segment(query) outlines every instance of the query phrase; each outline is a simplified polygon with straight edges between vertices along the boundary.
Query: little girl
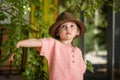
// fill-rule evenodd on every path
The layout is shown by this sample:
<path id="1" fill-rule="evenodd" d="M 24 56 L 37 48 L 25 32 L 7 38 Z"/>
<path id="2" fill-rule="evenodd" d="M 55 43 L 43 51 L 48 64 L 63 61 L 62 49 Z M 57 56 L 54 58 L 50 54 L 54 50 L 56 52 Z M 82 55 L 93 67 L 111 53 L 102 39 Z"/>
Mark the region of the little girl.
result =
<path id="1" fill-rule="evenodd" d="M 16 48 L 23 47 L 34 47 L 39 51 L 40 55 L 45 57 L 48 63 L 49 80 L 83 80 L 83 75 L 86 69 L 86 65 L 82 57 L 82 53 L 80 49 L 72 45 L 72 43 L 73 39 L 84 34 L 86 30 L 85 26 L 82 22 L 77 20 L 76 18 L 73 14 L 66 12 L 62 12 L 57 18 L 55 23 L 50 27 L 49 32 L 49 33 L 52 37 L 52 38 L 34 39 L 30 39 L 19 41 L 16 46 Z"/>

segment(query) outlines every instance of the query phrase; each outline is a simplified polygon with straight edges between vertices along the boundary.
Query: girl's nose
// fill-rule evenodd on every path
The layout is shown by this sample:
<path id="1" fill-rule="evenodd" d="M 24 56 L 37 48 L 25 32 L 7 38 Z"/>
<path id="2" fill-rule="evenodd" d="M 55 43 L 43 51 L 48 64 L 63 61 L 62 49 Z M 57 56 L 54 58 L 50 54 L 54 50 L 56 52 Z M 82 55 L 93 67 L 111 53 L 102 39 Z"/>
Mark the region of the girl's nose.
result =
<path id="1" fill-rule="evenodd" d="M 66 26 L 66 30 L 70 30 L 70 27 L 68 26 Z"/>

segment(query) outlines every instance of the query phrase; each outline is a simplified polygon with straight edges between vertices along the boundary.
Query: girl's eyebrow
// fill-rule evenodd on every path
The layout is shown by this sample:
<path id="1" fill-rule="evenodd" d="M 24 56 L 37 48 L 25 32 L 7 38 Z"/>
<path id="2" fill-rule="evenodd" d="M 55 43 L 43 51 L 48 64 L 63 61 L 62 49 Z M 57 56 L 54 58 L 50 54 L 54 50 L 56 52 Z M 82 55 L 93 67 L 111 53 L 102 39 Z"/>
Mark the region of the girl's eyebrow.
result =
<path id="1" fill-rule="evenodd" d="M 63 26 L 67 24 L 62 24 L 59 26 Z"/>

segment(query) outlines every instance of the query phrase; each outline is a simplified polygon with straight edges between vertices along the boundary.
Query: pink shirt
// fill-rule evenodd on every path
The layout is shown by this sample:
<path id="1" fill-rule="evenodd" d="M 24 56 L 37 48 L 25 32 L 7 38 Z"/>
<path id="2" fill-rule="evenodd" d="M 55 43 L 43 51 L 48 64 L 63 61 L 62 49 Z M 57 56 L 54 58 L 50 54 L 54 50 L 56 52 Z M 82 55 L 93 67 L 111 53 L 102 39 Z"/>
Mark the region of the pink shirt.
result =
<path id="1" fill-rule="evenodd" d="M 65 44 L 64 44 L 59 41 L 52 38 L 45 38 L 41 40 L 42 42 L 42 46 L 40 51 L 40 55 L 45 56 L 46 60 L 47 58 L 48 64 L 49 80 L 83 80 L 83 75 L 86 69 L 86 66 L 84 60 L 83 62 L 82 54 L 80 49 L 76 47 L 73 49 Z"/>

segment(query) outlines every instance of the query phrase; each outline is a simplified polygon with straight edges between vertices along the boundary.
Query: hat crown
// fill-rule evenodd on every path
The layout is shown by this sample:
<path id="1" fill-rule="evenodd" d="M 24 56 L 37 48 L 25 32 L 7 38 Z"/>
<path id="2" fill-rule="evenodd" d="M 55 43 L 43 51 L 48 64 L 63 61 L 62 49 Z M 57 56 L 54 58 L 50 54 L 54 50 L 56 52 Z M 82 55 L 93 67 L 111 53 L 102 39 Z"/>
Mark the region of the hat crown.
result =
<path id="1" fill-rule="evenodd" d="M 70 13 L 66 12 L 64 12 L 58 16 L 56 20 L 56 22 L 62 21 L 65 20 L 77 20 L 75 16 Z"/>

